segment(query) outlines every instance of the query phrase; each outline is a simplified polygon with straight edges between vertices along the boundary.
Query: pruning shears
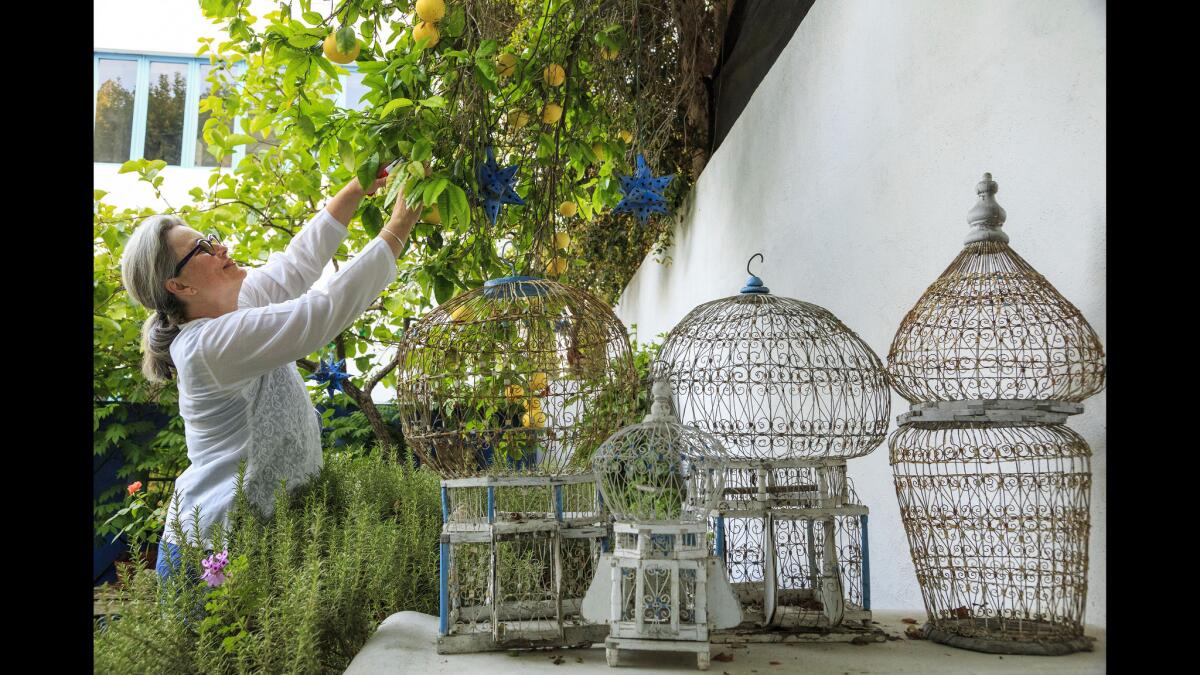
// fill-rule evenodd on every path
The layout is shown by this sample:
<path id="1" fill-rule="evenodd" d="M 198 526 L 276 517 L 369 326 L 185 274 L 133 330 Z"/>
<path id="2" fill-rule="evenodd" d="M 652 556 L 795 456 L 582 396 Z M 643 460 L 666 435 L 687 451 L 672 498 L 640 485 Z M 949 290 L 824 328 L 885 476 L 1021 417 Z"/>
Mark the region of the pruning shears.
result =
<path id="1" fill-rule="evenodd" d="M 380 168 L 376 178 L 382 178 L 389 175 L 391 171 L 395 169 L 399 164 L 401 160 L 398 158 L 386 166 Z"/>

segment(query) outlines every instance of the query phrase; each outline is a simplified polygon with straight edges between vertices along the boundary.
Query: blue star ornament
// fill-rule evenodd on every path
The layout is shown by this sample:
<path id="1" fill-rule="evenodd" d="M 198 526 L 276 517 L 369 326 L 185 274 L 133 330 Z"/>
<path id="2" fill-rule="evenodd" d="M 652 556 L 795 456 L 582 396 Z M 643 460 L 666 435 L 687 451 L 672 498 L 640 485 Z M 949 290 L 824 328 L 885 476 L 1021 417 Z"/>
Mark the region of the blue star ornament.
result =
<path id="1" fill-rule="evenodd" d="M 637 158 L 637 167 L 633 176 L 618 176 L 624 197 L 613 210 L 613 214 L 627 212 L 635 214 L 641 223 L 645 224 L 651 213 L 664 214 L 668 213 L 664 197 L 660 194 L 669 185 L 673 178 L 673 174 L 659 177 L 653 177 L 643 155 L 639 154 Z"/>
<path id="2" fill-rule="evenodd" d="M 486 149 L 486 162 L 478 166 L 477 175 L 481 194 L 483 198 L 485 211 L 491 223 L 495 224 L 500 209 L 503 204 L 525 205 L 524 201 L 514 190 L 518 166 L 514 165 L 502 168 L 496 163 L 492 146 Z"/>
<path id="3" fill-rule="evenodd" d="M 335 390 L 345 393 L 342 382 L 349 379 L 349 375 L 345 370 L 345 359 L 335 362 L 334 357 L 331 353 L 328 363 L 323 358 L 317 371 L 308 376 L 308 378 L 327 385 L 327 391 L 332 399 Z"/>

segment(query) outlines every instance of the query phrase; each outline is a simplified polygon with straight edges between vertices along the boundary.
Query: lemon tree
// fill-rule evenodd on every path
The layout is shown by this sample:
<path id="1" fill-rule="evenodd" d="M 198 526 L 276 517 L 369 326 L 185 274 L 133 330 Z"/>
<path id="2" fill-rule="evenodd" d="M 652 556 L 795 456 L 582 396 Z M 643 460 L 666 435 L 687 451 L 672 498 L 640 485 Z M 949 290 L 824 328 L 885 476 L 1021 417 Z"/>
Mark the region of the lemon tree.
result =
<path id="1" fill-rule="evenodd" d="M 717 53 L 721 11 L 701 0 L 661 1 L 577 0 L 346 0 L 319 6 L 307 0 L 283 1 L 261 16 L 252 16 L 245 0 L 199 0 L 204 14 L 228 33 L 229 39 L 203 41 L 199 54 L 211 57 L 211 94 L 199 103 L 209 115 L 201 132 L 211 154 L 225 157 L 240 147 L 253 148 L 233 168 L 213 170 L 205 186 L 192 190 L 189 202 L 162 209 L 117 209 L 96 193 L 94 319 L 97 448 L 118 446 L 165 475 L 186 465 L 181 430 L 168 430 L 134 450 L 130 440 L 138 430 L 120 426 L 114 401 L 142 401 L 174 407 L 173 386 L 150 388 L 139 375 L 138 331 L 145 314 L 121 289 L 118 264 L 125 240 L 141 217 L 157 212 L 177 213 L 198 230 L 214 229 L 245 264 L 256 265 L 287 244 L 329 196 L 350 180 L 369 181 L 381 166 L 400 158 L 395 179 L 377 196 L 363 200 L 334 264 L 342 265 L 377 233 L 399 194 L 424 213 L 400 262 L 398 280 L 335 343 L 337 355 L 356 365 L 346 393 L 381 443 L 398 444 L 371 398 L 377 387 L 394 388 L 395 347 L 403 339 L 404 321 L 510 270 L 499 242 L 509 241 L 518 272 L 555 275 L 612 302 L 647 253 L 669 245 L 672 221 L 658 217 L 642 228 L 633 217 L 610 214 L 620 197 L 617 173 L 630 173 L 635 153 L 643 152 L 658 172 L 677 174 L 667 199 L 680 200 L 706 159 L 707 98 L 698 97 Z M 517 190 L 527 205 L 506 206 L 493 226 L 476 199 L 475 171 L 490 145 L 501 163 L 519 165 Z M 357 111 L 334 104 L 351 64 L 361 74 L 365 107 Z M 121 168 L 160 190 L 162 163 L 135 158 Z M 422 23 L 437 31 L 438 40 L 421 39 Z M 577 207 L 569 218 L 559 212 L 565 201 Z M 314 367 L 318 353 L 301 361 L 302 367 Z M 314 386 L 314 401 L 325 398 Z"/>

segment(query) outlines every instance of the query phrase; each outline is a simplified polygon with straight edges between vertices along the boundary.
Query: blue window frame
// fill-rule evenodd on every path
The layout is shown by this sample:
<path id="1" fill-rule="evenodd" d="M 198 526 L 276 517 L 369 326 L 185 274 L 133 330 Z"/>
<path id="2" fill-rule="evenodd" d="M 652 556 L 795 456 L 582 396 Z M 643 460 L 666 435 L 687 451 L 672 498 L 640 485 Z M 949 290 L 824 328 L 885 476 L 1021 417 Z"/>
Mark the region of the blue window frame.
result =
<path id="1" fill-rule="evenodd" d="M 210 169 L 212 165 L 203 167 L 196 161 L 199 130 L 199 93 L 205 86 L 200 77 L 202 67 L 210 64 L 209 58 L 149 53 L 132 53 L 107 51 L 93 53 L 94 79 L 93 112 L 93 129 L 97 131 L 97 111 L 101 88 L 102 60 L 104 70 L 111 72 L 115 70 L 127 76 L 133 73 L 132 114 L 129 130 L 128 155 L 121 154 L 124 149 L 123 136 L 114 140 L 120 148 L 114 148 L 111 138 L 102 151 L 94 148 L 94 164 L 118 165 L 131 158 L 139 158 L 144 156 L 151 83 L 151 63 L 181 64 L 185 66 L 185 87 L 183 122 L 179 163 L 170 163 L 173 167 Z M 362 75 L 353 62 L 339 67 L 350 72 L 340 76 L 341 89 L 335 101 L 339 107 L 359 109 L 368 104 L 357 99 L 366 91 L 361 88 Z M 234 167 L 244 158 L 247 146 L 238 146 L 233 152 L 231 162 Z M 112 119 L 106 119 L 107 126 L 122 126 L 127 111 L 123 109 Z M 239 75 L 245 68 L 245 62 L 235 65 Z M 97 155 L 104 156 L 106 161 L 96 161 Z M 128 96 L 128 92 L 122 89 L 121 93 Z"/>

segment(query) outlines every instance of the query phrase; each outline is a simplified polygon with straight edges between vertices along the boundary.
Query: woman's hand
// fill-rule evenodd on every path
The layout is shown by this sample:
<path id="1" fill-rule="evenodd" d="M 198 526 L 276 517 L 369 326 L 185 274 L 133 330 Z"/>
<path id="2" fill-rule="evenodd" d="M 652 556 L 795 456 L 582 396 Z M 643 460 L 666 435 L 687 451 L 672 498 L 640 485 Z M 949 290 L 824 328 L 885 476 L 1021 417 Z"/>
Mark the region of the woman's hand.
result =
<path id="1" fill-rule="evenodd" d="M 391 217 L 381 230 L 379 236 L 387 241 L 394 254 L 398 258 L 406 247 L 406 243 L 413 227 L 420 217 L 421 213 L 421 205 L 411 210 L 406 204 L 405 196 L 402 188 L 397 194 Z M 396 180 L 401 180 L 398 176 Z"/>
<path id="2" fill-rule="evenodd" d="M 355 177 L 337 193 L 326 205 L 325 209 L 337 221 L 345 225 L 352 219 L 361 201 L 365 195 L 372 195 L 386 184 L 386 176 L 375 179 L 365 192 Z"/>
<path id="3" fill-rule="evenodd" d="M 407 206 L 403 187 L 397 193 L 396 199 L 388 225 L 406 226 L 409 230 L 420 219 L 422 207 L 419 203 L 415 209 L 411 209 Z"/>

